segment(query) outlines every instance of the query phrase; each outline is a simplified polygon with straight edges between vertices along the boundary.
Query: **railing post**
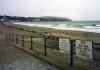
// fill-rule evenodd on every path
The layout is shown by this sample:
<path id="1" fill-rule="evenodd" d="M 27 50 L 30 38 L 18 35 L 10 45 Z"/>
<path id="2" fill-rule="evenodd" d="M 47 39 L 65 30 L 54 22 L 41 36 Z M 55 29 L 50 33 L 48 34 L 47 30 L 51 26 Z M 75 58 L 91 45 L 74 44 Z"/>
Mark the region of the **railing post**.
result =
<path id="1" fill-rule="evenodd" d="M 18 35 L 16 35 L 16 44 L 18 44 Z"/>
<path id="2" fill-rule="evenodd" d="M 73 40 L 70 40 L 70 66 L 73 66 Z"/>
<path id="3" fill-rule="evenodd" d="M 9 34 L 9 42 L 11 40 L 10 33 Z"/>
<path id="4" fill-rule="evenodd" d="M 34 49 L 33 48 L 33 39 L 32 41 L 33 37 L 31 35 L 31 46 L 30 50 Z"/>
<path id="5" fill-rule="evenodd" d="M 15 34 L 13 34 L 13 39 L 12 39 L 14 43 L 15 41 Z"/>
<path id="6" fill-rule="evenodd" d="M 22 47 L 24 47 L 24 35 L 22 35 Z"/>
<path id="7" fill-rule="evenodd" d="M 96 57 L 95 52 L 96 54 L 95 50 L 96 52 L 95 45 L 95 44 L 92 40 L 92 53 L 93 57 L 93 61 L 94 63 L 96 59 L 95 55 Z"/>
<path id="8" fill-rule="evenodd" d="M 8 36 L 6 32 L 5 37 L 6 42 L 8 40 Z"/>
<path id="9" fill-rule="evenodd" d="M 47 38 L 44 38 L 44 54 L 46 57 L 47 53 L 47 45 L 46 44 Z"/>
<path id="10" fill-rule="evenodd" d="M 15 38 L 17 38 L 15 36 L 17 35 L 13 34 L 13 42 L 15 43 L 16 42 Z"/>
<path id="11" fill-rule="evenodd" d="M 12 32 L 10 36 L 11 36 L 11 42 L 13 42 L 12 38 L 13 40 L 13 37 Z"/>
<path id="12" fill-rule="evenodd" d="M 13 42 L 13 34 L 11 32 L 11 42 Z"/>
<path id="13" fill-rule="evenodd" d="M 9 39 L 9 34 L 7 32 L 7 42 Z"/>
<path id="14" fill-rule="evenodd" d="M 14 34 L 11 34 L 12 37 L 11 38 L 12 40 L 10 41 L 14 42 Z"/>

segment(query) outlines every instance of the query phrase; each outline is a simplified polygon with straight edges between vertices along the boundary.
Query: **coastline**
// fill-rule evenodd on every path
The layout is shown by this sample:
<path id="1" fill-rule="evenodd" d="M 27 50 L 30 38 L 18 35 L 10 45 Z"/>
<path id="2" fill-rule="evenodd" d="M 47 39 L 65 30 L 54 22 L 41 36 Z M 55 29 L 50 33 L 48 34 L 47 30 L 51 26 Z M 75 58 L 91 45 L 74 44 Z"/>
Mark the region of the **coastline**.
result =
<path id="1" fill-rule="evenodd" d="M 21 29 L 22 28 L 24 30 L 32 32 L 36 32 L 41 34 L 45 34 L 46 32 L 46 34 L 58 37 L 64 37 L 72 39 L 79 39 L 93 41 L 95 43 L 100 43 L 100 38 L 99 40 L 100 34 L 100 33 L 88 32 L 83 31 L 69 30 L 63 30 L 51 28 L 42 27 L 32 26 L 19 25 L 11 23 L 9 25 L 9 22 L 5 22 L 7 23 L 3 23 L 9 26 L 11 26 Z"/>
<path id="2" fill-rule="evenodd" d="M 89 22 L 84 21 L 84 22 L 76 22 L 74 21 L 70 22 L 72 21 L 69 22 L 64 23 L 66 22 L 61 23 L 63 22 L 46 22 L 48 23 L 44 22 L 15 22 L 12 24 L 22 25 L 27 26 L 31 26 L 29 27 L 33 26 L 34 28 L 34 26 L 39 27 L 49 28 L 61 30 L 69 30 L 80 31 L 87 32 L 100 33 L 100 25 L 94 22 L 95 23 L 94 25 L 92 21 L 90 25 L 90 22 L 89 24 L 85 24 Z M 82 24 L 84 23 L 84 25 Z M 74 24 L 75 24 L 75 25 L 74 26 Z"/>
<path id="3" fill-rule="evenodd" d="M 79 39 L 83 39 L 86 37 L 81 37 L 80 35 L 80 37 L 72 35 L 69 34 L 68 36 L 68 33 L 64 35 L 64 33 L 67 31 L 63 32 L 62 29 L 60 33 L 61 33 L 60 35 L 58 30 L 49 29 L 45 28 L 40 28 L 34 27 L 34 29 L 32 29 L 33 27 L 30 29 L 30 27 L 21 26 L 11 25 L 13 24 L 6 25 L 8 24 L 3 24 L 3 27 L 1 24 L 1 31 L 3 31 L 3 33 L 10 33 L 8 32 L 18 34 L 19 36 L 24 35 L 29 36 L 30 35 L 34 36 L 34 34 L 37 34 L 35 36 L 41 36 L 46 33 L 46 34 L 53 35 L 57 37 L 63 37 L 72 39 L 76 39 L 81 38 Z M 30 54 L 32 54 L 34 57 L 34 55 L 40 58 L 41 59 L 48 61 L 46 62 L 50 62 L 50 63 L 55 65 L 61 68 L 64 68 L 60 70 L 64 70 L 63 69 L 65 70 L 69 68 L 69 56 L 61 53 L 56 51 L 52 49 L 49 49 L 48 47 L 48 56 L 44 56 L 43 53 L 43 51 L 41 49 L 37 48 L 34 47 L 34 51 L 28 50 L 27 47 L 29 48 L 29 45 L 26 44 L 26 46 L 22 47 L 21 44 L 15 45 L 17 44 L 12 43 L 14 44 L 11 43 L 11 44 L 16 46 L 21 49 L 24 50 Z M 88 70 L 93 69 L 93 64 L 91 64 L 91 63 L 84 60 L 79 59 L 77 58 L 73 58 L 76 60 L 75 63 L 75 69 L 78 70 L 82 70 L 81 67 L 83 67 L 83 70 Z M 37 47 L 35 43 L 33 44 Z M 81 66 L 80 63 L 83 63 Z M 37 42 L 39 43 L 38 39 Z M 72 30 L 71 34 L 73 32 Z M 67 68 L 66 66 L 67 64 Z M 56 33 L 58 34 L 55 34 Z"/>

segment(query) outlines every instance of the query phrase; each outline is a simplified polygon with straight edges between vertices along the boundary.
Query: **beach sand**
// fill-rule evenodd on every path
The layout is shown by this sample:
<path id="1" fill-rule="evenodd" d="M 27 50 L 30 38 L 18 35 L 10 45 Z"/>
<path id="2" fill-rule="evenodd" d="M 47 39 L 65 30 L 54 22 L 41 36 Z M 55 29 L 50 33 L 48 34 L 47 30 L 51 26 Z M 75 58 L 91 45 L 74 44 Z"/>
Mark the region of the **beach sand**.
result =
<path id="1" fill-rule="evenodd" d="M 96 43 L 100 43 L 100 38 L 99 40 L 100 34 L 96 33 L 86 32 L 79 31 L 63 30 L 59 30 L 50 28 L 36 27 L 32 27 L 19 25 L 9 24 L 9 22 L 5 22 L 7 23 L 0 24 L 0 32 L 5 33 L 13 33 L 21 35 L 26 35 L 38 37 L 50 36 L 61 37 L 68 38 L 74 40 L 79 39 L 83 40 L 87 40 L 92 41 Z M 41 54 L 42 51 L 40 49 L 36 48 L 33 49 L 35 50 L 30 52 L 35 54 L 34 55 L 51 63 L 65 69 L 65 70 L 68 69 L 69 65 L 69 56 L 66 55 L 59 52 L 54 51 L 56 50 L 48 49 L 48 56 L 43 56 L 45 55 Z M 75 67 L 77 67 L 74 69 L 79 70 L 91 70 L 91 69 L 93 66 L 91 68 L 91 64 L 86 61 L 85 61 L 75 58 L 74 60 L 76 61 L 73 63 L 76 63 Z M 26 49 L 27 52 L 27 50 L 30 51 L 28 49 L 24 47 L 25 48 L 21 47 L 22 49 Z M 40 53 L 38 53 L 34 51 L 39 51 Z M 85 67 L 82 69 L 80 68 Z M 34 44 L 33 44 L 33 45 L 37 46 Z M 37 42 L 39 43 L 38 40 Z M 28 44 L 27 47 L 29 46 Z"/>
<path id="2" fill-rule="evenodd" d="M 100 33 L 88 32 L 80 31 L 68 30 L 64 30 L 49 28 L 42 27 L 30 26 L 26 26 L 13 24 L 9 24 L 5 23 L 8 25 L 16 27 L 20 29 L 22 28 L 23 29 L 27 31 L 32 31 L 33 33 L 36 32 L 41 34 L 39 35 L 43 34 L 52 35 L 50 36 L 64 37 L 69 38 L 74 40 L 78 39 L 85 40 L 93 41 L 95 43 L 100 43 Z"/>

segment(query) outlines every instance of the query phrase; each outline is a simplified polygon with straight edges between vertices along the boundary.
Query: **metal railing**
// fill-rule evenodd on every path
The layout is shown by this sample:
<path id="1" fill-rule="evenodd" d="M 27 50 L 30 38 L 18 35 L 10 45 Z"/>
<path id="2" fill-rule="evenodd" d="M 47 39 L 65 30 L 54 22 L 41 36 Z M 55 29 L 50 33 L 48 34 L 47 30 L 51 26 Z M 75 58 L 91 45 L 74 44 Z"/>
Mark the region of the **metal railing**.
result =
<path id="1" fill-rule="evenodd" d="M 41 51 L 41 50 L 43 51 L 39 53 L 41 53 L 45 55 L 46 56 L 48 56 L 49 53 L 52 53 L 52 51 L 48 53 L 49 49 L 48 51 L 49 47 L 51 50 L 55 50 L 55 51 L 60 53 L 62 56 L 63 54 L 58 51 L 60 50 L 59 47 L 59 37 L 51 37 L 53 36 L 45 37 L 38 37 L 27 35 L 22 35 L 11 33 L 7 33 L 6 32 L 5 37 L 6 40 L 15 44 L 21 44 L 19 46 L 26 48 L 25 46 L 27 46 L 27 49 L 34 51 L 37 50 L 34 48 L 37 48 Z M 70 64 L 72 67 L 74 63 L 73 59 L 74 59 L 75 52 L 76 54 L 75 45 L 75 40 L 70 40 L 70 54 L 69 55 L 70 59 L 69 57 Z M 93 51 L 97 51 L 96 48 L 100 48 L 100 45 L 100 44 L 96 43 L 93 43 Z M 98 45 L 99 47 L 95 47 Z M 93 52 L 93 56 L 94 58 L 94 54 Z M 65 55 L 67 54 L 64 54 L 64 56 Z M 59 55 L 58 53 L 57 55 Z"/>

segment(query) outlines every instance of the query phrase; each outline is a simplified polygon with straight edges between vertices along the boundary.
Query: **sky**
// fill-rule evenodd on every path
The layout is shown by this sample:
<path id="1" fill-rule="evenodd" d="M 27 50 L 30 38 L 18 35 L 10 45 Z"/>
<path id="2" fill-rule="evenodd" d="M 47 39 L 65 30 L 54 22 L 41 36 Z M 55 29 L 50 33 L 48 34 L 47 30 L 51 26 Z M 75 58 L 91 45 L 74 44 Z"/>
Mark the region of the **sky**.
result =
<path id="1" fill-rule="evenodd" d="M 93 21 L 100 20 L 100 0 L 0 0 L 0 15 L 18 16 L 33 17 L 48 16 L 52 16 L 65 17 L 71 19 L 75 21 L 86 21 L 91 20 Z"/>

